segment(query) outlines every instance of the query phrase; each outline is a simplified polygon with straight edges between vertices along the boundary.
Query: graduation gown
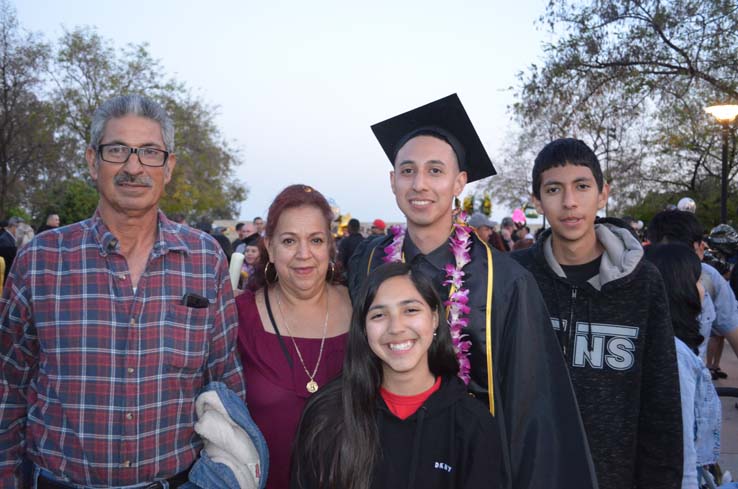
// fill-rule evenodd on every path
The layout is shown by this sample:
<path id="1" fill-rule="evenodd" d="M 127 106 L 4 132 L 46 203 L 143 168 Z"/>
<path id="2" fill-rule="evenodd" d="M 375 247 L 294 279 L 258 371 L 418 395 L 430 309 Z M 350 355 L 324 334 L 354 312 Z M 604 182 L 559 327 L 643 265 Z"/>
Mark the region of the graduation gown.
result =
<path id="1" fill-rule="evenodd" d="M 597 486 L 586 437 L 567 370 L 550 322 L 550 317 L 541 294 L 531 274 L 505 254 L 492 249 L 472 233 L 471 260 L 464 269 L 464 287 L 469 289 L 470 323 L 464 331 L 471 340 L 471 378 L 468 391 L 489 407 L 497 423 L 502 447 L 500 465 L 502 487 L 518 489 L 540 488 L 591 489 Z M 414 270 L 429 277 L 444 302 L 448 296 L 448 288 L 444 285 L 446 264 L 455 262 L 448 243 L 426 255 L 422 255 L 406 233 L 403 248 L 404 259 Z M 353 301 L 357 297 L 369 271 L 384 263 L 385 249 L 393 240 L 392 234 L 364 241 L 355 252 L 349 266 L 349 289 Z M 490 380 L 493 386 L 490 397 Z"/>

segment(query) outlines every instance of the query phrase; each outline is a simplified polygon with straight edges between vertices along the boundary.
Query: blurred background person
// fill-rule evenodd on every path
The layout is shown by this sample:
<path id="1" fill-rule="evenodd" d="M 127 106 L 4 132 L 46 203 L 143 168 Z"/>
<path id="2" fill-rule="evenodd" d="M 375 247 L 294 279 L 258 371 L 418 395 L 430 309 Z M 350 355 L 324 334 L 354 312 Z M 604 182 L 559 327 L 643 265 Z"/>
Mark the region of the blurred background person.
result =
<path id="1" fill-rule="evenodd" d="M 496 222 L 492 221 L 484 214 L 480 212 L 476 212 L 470 217 L 467 222 L 469 226 L 473 227 L 481 240 L 490 245 L 490 239 L 497 224 Z"/>
<path id="2" fill-rule="evenodd" d="M 515 251 L 529 248 L 533 246 L 535 242 L 535 236 L 529 232 L 528 232 L 519 239 L 514 243 L 513 247 L 513 251 Z M 527 227 L 523 229 L 527 229 Z"/>
<path id="3" fill-rule="evenodd" d="M 516 230 L 516 227 L 511 217 L 504 217 L 501 223 L 501 228 L 499 233 L 503 244 L 505 248 L 500 251 L 511 251 L 514 244 L 513 239 L 513 235 Z"/>
<path id="4" fill-rule="evenodd" d="M 717 463 L 720 452 L 721 405 L 709 371 L 698 355 L 698 348 L 702 341 L 699 317 L 705 292 L 700 279 L 702 271 L 700 261 L 696 254 L 683 243 L 653 245 L 647 248 L 645 258 L 655 264 L 663 278 L 667 294 L 672 324 L 674 329 L 679 376 L 683 427 L 684 459 L 682 489 L 699 489 L 698 467 Z"/>
<path id="5" fill-rule="evenodd" d="M 37 229 L 37 235 L 46 230 L 58 228 L 60 225 L 60 218 L 58 214 L 49 214 L 47 217 L 46 222 Z"/>
<path id="6" fill-rule="evenodd" d="M 386 223 L 381 219 L 378 218 L 373 221 L 370 232 L 372 236 L 381 236 L 385 235 L 386 229 Z"/>
<path id="7" fill-rule="evenodd" d="M 252 223 L 237 223 L 236 228 L 238 238 L 232 242 L 232 248 L 234 252 L 245 253 L 246 244 L 256 242 L 261 236 L 257 231 L 255 225 Z"/>
<path id="8" fill-rule="evenodd" d="M 244 254 L 244 261 L 241 270 L 241 276 L 238 289 L 243 290 L 251 289 L 255 280 L 256 270 L 259 265 L 262 253 L 263 245 L 263 239 L 257 234 L 253 234 L 246 242 L 238 247 L 244 251 L 238 251 Z"/>
<path id="9" fill-rule="evenodd" d="M 0 221 L 0 257 L 2 257 L 4 261 L 4 274 L 3 279 L 6 279 L 11 267 L 17 253 L 17 245 L 15 231 L 17 226 L 18 218 L 12 217 L 9 220 Z"/>
<path id="10" fill-rule="evenodd" d="M 231 257 L 233 251 L 231 246 L 231 242 L 225 234 L 227 228 L 222 226 L 218 226 L 213 228 L 210 234 L 220 245 L 224 252 L 229 263 L 230 263 Z"/>
<path id="11" fill-rule="evenodd" d="M 348 235 L 342 238 L 338 245 L 338 257 L 342 265 L 344 271 L 348 269 L 348 262 L 351 257 L 358 246 L 364 239 L 364 238 L 360 231 L 360 223 L 358 219 L 353 218 L 348 221 L 347 229 Z"/>
<path id="12" fill-rule="evenodd" d="M 254 419 L 266 438 L 270 454 L 270 465 L 276 469 L 269 471 L 268 489 L 284 489 L 288 487 L 291 448 L 301 413 L 306 400 L 341 372 L 347 333 L 351 315 L 351 306 L 347 288 L 334 282 L 340 275 L 334 264 L 336 252 L 330 229 L 333 215 L 329 204 L 320 192 L 307 185 L 291 185 L 279 193 L 269 208 L 264 240 L 265 250 L 255 271 L 254 291 L 246 291 L 236 299 L 239 316 L 238 348 L 242 358 L 247 386 L 247 403 Z"/>
<path id="13" fill-rule="evenodd" d="M 264 238 L 265 234 L 265 228 L 266 224 L 262 218 L 257 216 L 253 219 L 252 223 L 255 228 L 256 232 L 257 233 Z"/>
<path id="14" fill-rule="evenodd" d="M 186 217 L 183 213 L 173 213 L 171 216 L 170 220 L 178 224 L 184 225 L 188 225 L 188 223 Z"/>
<path id="15" fill-rule="evenodd" d="M 21 220 L 16 226 L 15 237 L 16 235 L 16 245 L 19 250 L 33 239 L 35 233 L 32 227 L 28 224 Z"/>
<path id="16" fill-rule="evenodd" d="M 686 211 L 674 210 L 666 210 L 654 215 L 648 226 L 648 239 L 652 244 L 665 243 L 682 243 L 691 249 L 701 261 L 702 274 L 700 279 L 706 293 L 702 305 L 700 334 L 707 339 L 712 335 L 725 337 L 738 356 L 738 308 L 735 295 L 729 284 L 717 269 L 703 261 L 705 253 L 704 229 L 695 214 Z M 700 356 L 711 371 L 714 378 L 726 378 L 726 374 L 720 370 L 713 345 L 704 340 L 699 348 Z"/>

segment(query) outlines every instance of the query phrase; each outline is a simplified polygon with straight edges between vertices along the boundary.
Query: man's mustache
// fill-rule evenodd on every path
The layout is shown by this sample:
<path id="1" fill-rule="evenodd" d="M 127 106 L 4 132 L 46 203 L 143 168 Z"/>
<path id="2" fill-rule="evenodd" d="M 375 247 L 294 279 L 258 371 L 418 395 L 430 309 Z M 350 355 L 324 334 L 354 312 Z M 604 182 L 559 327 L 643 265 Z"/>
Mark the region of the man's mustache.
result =
<path id="1" fill-rule="evenodd" d="M 124 184 L 128 184 L 139 185 L 149 187 L 153 187 L 153 182 L 151 178 L 147 175 L 134 175 L 124 171 L 115 175 L 114 180 L 115 185 Z"/>

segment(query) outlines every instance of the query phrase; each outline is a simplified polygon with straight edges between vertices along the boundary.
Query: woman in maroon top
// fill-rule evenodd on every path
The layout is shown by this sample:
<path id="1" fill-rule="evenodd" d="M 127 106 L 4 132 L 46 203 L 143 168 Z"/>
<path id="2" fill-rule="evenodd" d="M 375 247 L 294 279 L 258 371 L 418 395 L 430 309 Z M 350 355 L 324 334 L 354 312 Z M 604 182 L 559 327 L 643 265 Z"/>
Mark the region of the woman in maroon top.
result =
<path id="1" fill-rule="evenodd" d="M 269 210 L 260 265 L 256 267 L 252 291 L 247 291 L 236 299 L 239 316 L 238 348 L 243 362 L 247 389 L 247 401 L 251 414 L 266 438 L 270 457 L 270 470 L 267 481 L 267 489 L 286 489 L 289 485 L 289 472 L 292 443 L 303 407 L 309 397 L 341 372 L 347 332 L 351 315 L 351 306 L 347 288 L 333 283 L 333 278 L 341 275 L 334 270 L 335 248 L 329 226 L 334 216 L 324 196 L 310 186 L 293 185 L 283 190 L 275 199 Z"/>

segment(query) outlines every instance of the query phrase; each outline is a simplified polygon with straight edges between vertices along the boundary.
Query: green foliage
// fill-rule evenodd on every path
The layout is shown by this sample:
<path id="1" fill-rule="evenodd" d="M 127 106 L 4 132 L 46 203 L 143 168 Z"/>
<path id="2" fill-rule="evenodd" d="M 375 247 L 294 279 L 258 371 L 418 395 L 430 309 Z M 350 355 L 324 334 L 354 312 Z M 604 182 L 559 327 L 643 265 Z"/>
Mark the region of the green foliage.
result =
<path id="1" fill-rule="evenodd" d="M 24 196 L 44 174 L 39 172 L 40 161 L 56 158 L 57 150 L 53 126 L 49 122 L 50 104 L 38 97 L 43 83 L 43 74 L 48 64 L 47 45 L 34 36 L 23 32 L 18 25 L 13 7 L 5 1 L 0 1 L 0 215 L 7 214 L 10 208 L 21 206 Z"/>
<path id="2" fill-rule="evenodd" d="M 521 128 L 500 158 L 509 174 L 529 173 L 536 153 L 546 142 L 558 137 L 578 137 L 590 145 L 600 157 L 603 168 L 609 163 L 608 179 L 612 186 L 610 210 L 621 214 L 662 194 L 696 194 L 701 199 L 711 198 L 719 187 L 721 167 L 720 127 L 702 109 L 713 103 L 738 103 L 738 57 L 738 11 L 734 3 L 721 0 L 584 0 L 551 0 L 541 21 L 552 30 L 551 41 L 544 46 L 545 57 L 542 64 L 530 66 L 526 72 L 520 74 L 517 101 L 510 109 Z M 738 171 L 736 159 L 736 134 L 733 128 L 730 141 L 729 177 L 732 181 Z M 492 183 L 493 191 L 504 192 L 505 188 Z M 702 208 L 713 210 L 708 201 Z"/>
<path id="3" fill-rule="evenodd" d="M 83 179 L 75 178 L 71 178 L 58 187 L 59 196 L 54 203 L 55 207 L 50 207 L 41 215 L 44 217 L 49 214 L 54 212 L 59 214 L 61 223 L 69 224 L 89 218 L 94 212 L 97 206 L 98 200 L 98 195 L 97 191 L 90 183 Z"/>
<path id="4" fill-rule="evenodd" d="M 31 217 L 24 209 L 17 207 L 13 207 L 8 209 L 5 215 L 6 218 L 13 217 L 21 217 L 24 221 L 29 222 Z"/>
<path id="5" fill-rule="evenodd" d="M 92 114 L 101 103 L 114 96 L 132 93 L 141 93 L 159 102 L 167 109 L 175 124 L 177 165 L 166 195 L 159 204 L 165 212 L 180 212 L 189 217 L 205 214 L 218 218 L 232 218 L 247 195 L 246 186 L 233 178 L 233 170 L 241 163 L 238 151 L 225 141 L 214 121 L 216 109 L 190 94 L 185 84 L 167 76 L 159 60 L 152 58 L 145 44 L 126 46 L 122 51 L 91 27 L 76 28 L 64 33 L 55 44 L 47 44 L 34 35 L 22 33 L 9 0 L 0 0 L 0 115 L 0 214 L 12 206 L 25 208 L 39 220 L 52 209 L 56 209 L 65 223 L 88 217 L 79 213 L 95 210 L 89 199 L 91 187 L 85 183 L 88 169 L 83 155 L 90 138 L 89 132 Z M 70 200 L 70 188 L 79 193 L 82 200 L 76 204 Z"/>
<path id="6" fill-rule="evenodd" d="M 719 189 L 713 186 L 707 186 L 700 191 L 687 193 L 678 191 L 670 192 L 650 192 L 641 203 L 624 209 L 622 214 L 631 216 L 647 224 L 656 213 L 663 211 L 668 205 L 676 205 L 682 197 L 691 197 L 697 204 L 696 215 L 707 231 L 719 224 L 720 208 L 720 194 Z M 728 214 L 728 223 L 735 227 L 738 223 L 738 197 L 734 188 L 729 191 L 729 196 L 727 204 Z"/>

